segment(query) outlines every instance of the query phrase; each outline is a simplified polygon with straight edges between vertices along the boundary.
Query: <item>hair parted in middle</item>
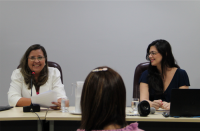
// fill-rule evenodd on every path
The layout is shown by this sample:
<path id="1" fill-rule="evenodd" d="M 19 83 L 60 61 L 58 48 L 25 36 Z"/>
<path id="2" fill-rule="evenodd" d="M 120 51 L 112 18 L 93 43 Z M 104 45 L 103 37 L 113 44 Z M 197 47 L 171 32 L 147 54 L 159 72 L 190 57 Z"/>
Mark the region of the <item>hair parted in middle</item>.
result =
<path id="1" fill-rule="evenodd" d="M 85 129 L 86 131 L 95 130 L 102 130 L 106 125 L 113 124 L 117 124 L 121 126 L 122 128 L 126 126 L 125 116 L 126 98 L 126 91 L 124 83 L 122 78 L 117 72 L 110 68 L 105 66 L 100 67 L 94 69 L 94 70 L 89 73 L 85 80 L 82 92 L 81 101 L 82 120 L 81 121 L 81 129 Z"/>

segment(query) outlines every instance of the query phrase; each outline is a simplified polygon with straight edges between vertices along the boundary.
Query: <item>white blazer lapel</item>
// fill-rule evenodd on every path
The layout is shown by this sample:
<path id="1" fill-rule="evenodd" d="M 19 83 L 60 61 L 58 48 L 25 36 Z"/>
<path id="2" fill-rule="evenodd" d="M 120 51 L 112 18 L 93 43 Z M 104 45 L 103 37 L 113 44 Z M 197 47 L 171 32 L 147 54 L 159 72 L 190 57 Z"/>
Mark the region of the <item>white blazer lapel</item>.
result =
<path id="1" fill-rule="evenodd" d="M 40 86 L 39 93 L 42 93 L 50 90 L 48 85 L 46 81 L 46 83 L 44 85 Z"/>
<path id="2" fill-rule="evenodd" d="M 36 95 L 36 90 L 34 84 L 32 87 L 32 96 Z M 28 91 L 31 97 L 31 89 L 29 90 Z"/>

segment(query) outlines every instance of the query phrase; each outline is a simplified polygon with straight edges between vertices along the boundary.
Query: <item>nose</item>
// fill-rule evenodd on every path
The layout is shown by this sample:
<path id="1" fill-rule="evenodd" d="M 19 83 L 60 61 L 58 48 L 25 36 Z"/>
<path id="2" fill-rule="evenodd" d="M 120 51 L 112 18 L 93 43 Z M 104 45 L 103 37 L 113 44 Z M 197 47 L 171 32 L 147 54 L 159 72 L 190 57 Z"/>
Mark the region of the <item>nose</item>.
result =
<path id="1" fill-rule="evenodd" d="M 34 62 L 38 62 L 40 61 L 36 58 Z"/>

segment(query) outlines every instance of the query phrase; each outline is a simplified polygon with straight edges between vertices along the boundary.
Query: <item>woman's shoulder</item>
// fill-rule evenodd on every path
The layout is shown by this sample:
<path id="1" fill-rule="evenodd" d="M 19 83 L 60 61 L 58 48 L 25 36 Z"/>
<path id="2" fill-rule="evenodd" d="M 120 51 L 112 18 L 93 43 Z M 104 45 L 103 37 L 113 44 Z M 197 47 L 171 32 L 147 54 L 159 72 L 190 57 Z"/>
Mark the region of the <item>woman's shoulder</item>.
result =
<path id="1" fill-rule="evenodd" d="M 143 74 L 148 74 L 148 70 L 144 70 L 146 71 L 143 71 Z"/>
<path id="2" fill-rule="evenodd" d="M 21 72 L 21 68 L 17 69 L 15 69 L 12 74 L 11 78 L 18 79 L 23 77 Z"/>
<path id="3" fill-rule="evenodd" d="M 139 84 L 140 82 L 147 83 L 148 83 L 148 76 L 147 78 L 148 74 L 148 70 L 145 70 L 141 75 L 139 80 Z"/>
<path id="4" fill-rule="evenodd" d="M 177 73 L 182 75 L 187 74 L 187 73 L 184 69 L 178 68 L 176 72 L 177 72 Z"/>
<path id="5" fill-rule="evenodd" d="M 48 67 L 49 75 L 58 76 L 60 76 L 60 71 L 56 68 L 52 67 Z"/>
<path id="6" fill-rule="evenodd" d="M 126 126 L 126 127 L 121 130 L 118 131 L 144 131 L 138 128 L 138 123 L 136 121 L 135 123 L 131 123 L 131 124 Z"/>
<path id="7" fill-rule="evenodd" d="M 183 69 L 178 68 L 174 77 L 174 80 L 179 82 L 179 87 L 182 86 L 190 86 L 189 77 L 186 71 Z"/>
<path id="8" fill-rule="evenodd" d="M 138 124 L 136 121 L 135 123 L 131 123 L 131 124 L 126 126 L 126 127 L 120 129 L 106 130 L 91 130 L 94 131 L 144 131 L 138 128 Z M 79 129 L 76 131 L 86 131 L 83 129 Z"/>
<path id="9" fill-rule="evenodd" d="M 148 74 L 148 70 L 146 70 L 142 72 L 141 76 L 144 77 L 145 76 L 146 78 Z"/>

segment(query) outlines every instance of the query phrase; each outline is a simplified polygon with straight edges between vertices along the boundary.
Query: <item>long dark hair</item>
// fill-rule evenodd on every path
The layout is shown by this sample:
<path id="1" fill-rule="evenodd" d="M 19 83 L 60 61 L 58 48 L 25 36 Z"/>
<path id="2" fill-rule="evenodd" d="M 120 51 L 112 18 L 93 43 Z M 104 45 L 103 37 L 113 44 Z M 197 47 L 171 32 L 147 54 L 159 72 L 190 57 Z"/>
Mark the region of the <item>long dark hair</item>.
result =
<path id="1" fill-rule="evenodd" d="M 163 79 L 166 74 L 166 69 L 169 68 L 175 67 L 180 68 L 177 63 L 172 53 L 172 50 L 170 45 L 168 41 L 160 39 L 161 40 L 156 40 L 154 41 L 150 44 L 149 45 L 147 49 L 146 55 L 146 59 L 150 61 L 149 58 L 149 51 L 151 46 L 155 46 L 158 51 L 162 56 L 161 64 L 161 68 L 162 74 L 160 74 L 156 66 L 152 66 L 151 63 L 149 64 L 148 71 L 149 75 L 148 76 L 148 83 L 149 87 L 154 89 L 156 94 L 160 94 L 163 93 L 163 82 L 162 77 Z"/>
<path id="2" fill-rule="evenodd" d="M 38 88 L 42 85 L 46 83 L 48 79 L 48 70 L 47 55 L 45 48 L 39 44 L 35 44 L 31 46 L 26 50 L 26 51 L 22 58 L 21 59 L 20 64 L 21 72 L 24 78 L 25 83 L 30 86 L 27 88 L 30 89 L 31 89 L 30 85 L 31 75 L 31 71 L 28 65 L 28 58 L 31 51 L 34 50 L 41 49 L 44 55 L 45 59 L 45 65 L 41 72 L 40 73 L 40 77 L 39 75 L 38 80 L 37 84 L 34 79 L 33 81 L 33 85 L 34 84 L 36 88 Z"/>
<path id="3" fill-rule="evenodd" d="M 126 97 L 126 91 L 125 86 L 123 80 L 119 74 L 111 68 L 103 66 L 104 67 L 101 67 L 95 68 L 100 70 L 104 68 L 108 69 L 105 71 L 99 71 L 95 72 L 91 71 L 88 75 L 84 83 L 81 99 L 81 110 L 82 112 L 81 129 L 85 129 L 86 131 L 95 130 L 101 130 L 106 126 L 110 124 L 116 124 L 122 126 L 120 127 L 125 127 L 126 125 L 125 117 Z"/>

